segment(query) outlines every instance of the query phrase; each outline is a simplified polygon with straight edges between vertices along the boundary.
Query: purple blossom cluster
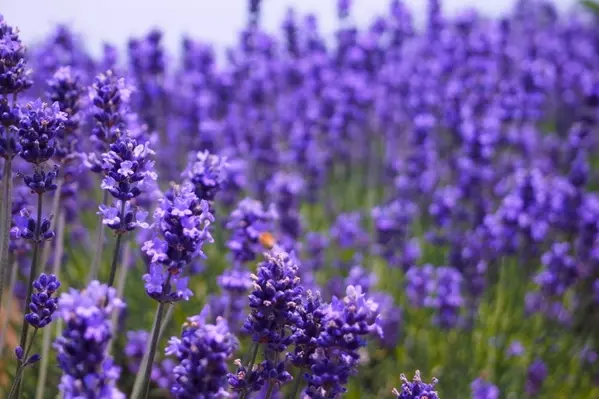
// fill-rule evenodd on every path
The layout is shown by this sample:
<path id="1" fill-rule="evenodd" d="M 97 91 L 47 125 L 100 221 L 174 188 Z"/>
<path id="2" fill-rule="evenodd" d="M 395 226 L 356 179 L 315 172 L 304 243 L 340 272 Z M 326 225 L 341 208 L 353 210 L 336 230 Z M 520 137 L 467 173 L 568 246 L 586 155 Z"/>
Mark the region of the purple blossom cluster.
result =
<path id="1" fill-rule="evenodd" d="M 58 306 L 58 299 L 52 296 L 57 291 L 61 284 L 55 275 L 47 275 L 43 273 L 32 283 L 36 292 L 32 295 L 29 307 L 30 313 L 25 314 L 25 318 L 30 325 L 35 328 L 42 328 L 46 326 L 52 321 L 52 317 Z"/>
<path id="2" fill-rule="evenodd" d="M 435 267 L 429 264 L 421 266 L 415 266 L 409 269 L 406 275 L 406 294 L 410 301 L 412 306 L 430 308 L 435 310 L 435 321 L 441 328 L 452 328 L 458 326 L 460 322 L 460 312 L 464 304 L 464 298 L 462 292 L 462 288 L 463 278 L 460 272 L 454 268 L 445 266 Z"/>
<path id="3" fill-rule="evenodd" d="M 434 388 L 438 380 L 434 377 L 431 383 L 426 383 L 422 381 L 420 371 L 416 370 L 412 381 L 409 381 L 403 373 L 401 376 L 402 385 L 399 390 L 394 388 L 393 393 L 399 399 L 420 399 L 424 398 L 431 399 L 439 399 L 439 395 L 434 389 Z"/>
<path id="4" fill-rule="evenodd" d="M 27 67 L 25 56 L 26 48 L 21 41 L 18 34 L 18 29 L 8 25 L 3 16 L 0 15 L 0 57 L 2 61 L 0 64 L 0 92 L 3 96 L 18 93 L 31 87 L 32 83 L 30 76 L 31 71 Z"/>
<path id="5" fill-rule="evenodd" d="M 63 373 L 59 387 L 65 398 L 91 397 L 106 398 L 125 398 L 125 395 L 115 387 L 121 370 L 113 361 L 112 357 L 106 353 L 107 346 L 112 336 L 112 330 L 110 317 L 113 312 L 123 308 L 125 304 L 116 295 L 116 290 L 94 280 L 83 290 L 79 291 L 71 288 L 68 293 L 62 294 L 59 300 L 59 314 L 64 323 L 62 335 L 53 343 L 57 352 L 58 364 Z"/>
<path id="6" fill-rule="evenodd" d="M 207 324 L 203 314 L 191 318 L 184 324 L 181 338 L 171 337 L 165 354 L 175 356 L 179 362 L 173 371 L 175 381 L 171 387 L 171 391 L 176 398 L 217 397 L 227 397 L 227 361 L 233 354 L 238 346 L 238 342 L 234 335 L 229 331 L 225 319 L 217 318 L 216 324 Z"/>
<path id="7" fill-rule="evenodd" d="M 204 257 L 203 244 L 213 242 L 208 227 L 214 219 L 209 210 L 209 205 L 207 201 L 198 199 L 194 192 L 193 186 L 186 184 L 177 188 L 171 198 L 164 196 L 154 214 L 154 237 L 144 243 L 142 250 L 150 259 L 149 272 L 143 276 L 146 292 L 151 297 L 160 302 L 172 302 L 182 300 L 188 300 L 192 293 L 187 286 L 189 277 L 183 277 L 184 273 L 198 257 Z"/>
<path id="8" fill-rule="evenodd" d="M 271 234 L 274 230 L 274 222 L 279 217 L 273 205 L 265 209 L 260 201 L 249 198 L 245 198 L 239 202 L 236 208 L 232 211 L 225 227 L 232 232 L 227 244 L 227 248 L 231 251 L 234 261 L 242 264 L 248 262 L 255 260 L 258 254 L 264 250 L 264 246 L 261 242 L 261 238 L 266 234 Z"/>

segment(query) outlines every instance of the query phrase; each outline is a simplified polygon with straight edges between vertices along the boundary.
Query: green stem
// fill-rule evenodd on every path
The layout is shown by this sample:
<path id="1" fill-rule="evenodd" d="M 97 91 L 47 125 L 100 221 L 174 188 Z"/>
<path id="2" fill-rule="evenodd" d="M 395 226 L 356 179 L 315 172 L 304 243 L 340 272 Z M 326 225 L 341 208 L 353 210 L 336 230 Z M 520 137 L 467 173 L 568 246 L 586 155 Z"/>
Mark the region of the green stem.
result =
<path id="1" fill-rule="evenodd" d="M 145 366 L 144 377 L 142 383 L 143 391 L 142 398 L 147 399 L 149 394 L 151 373 L 157 345 L 160 328 L 164 311 L 165 304 L 163 302 L 159 302 L 157 310 L 157 314 L 155 323 L 152 330 L 152 334 L 149 353 L 148 360 Z"/>
<path id="2" fill-rule="evenodd" d="M 249 380 L 251 377 L 253 371 L 252 370 L 256 360 L 260 345 L 257 341 L 253 343 L 253 348 L 251 358 L 248 366 L 247 371 L 246 379 Z M 240 394 L 240 399 L 244 399 L 247 397 L 248 393 L 249 392 L 245 391 Z"/>
<path id="3" fill-rule="evenodd" d="M 61 191 L 64 181 L 63 177 L 59 177 L 56 182 L 57 187 L 54 191 L 54 194 L 52 202 L 52 206 L 50 214 L 58 216 L 60 211 L 59 208 L 60 203 Z M 41 256 L 41 265 L 46 265 L 50 256 L 51 242 L 46 242 L 43 248 Z M 54 217 L 51 221 L 50 229 L 55 229 L 54 224 L 57 223 L 58 218 Z"/>
<path id="4" fill-rule="evenodd" d="M 123 233 L 119 232 L 117 234 L 116 244 L 111 264 L 111 268 L 108 282 L 108 286 L 111 287 L 113 286 L 116 275 L 116 271 L 118 263 L 119 256 L 122 239 Z M 124 228 L 125 220 L 125 211 L 126 201 L 122 200 L 121 203 L 120 215 L 121 221 L 121 228 Z"/>
<path id="5" fill-rule="evenodd" d="M 117 281 L 117 297 L 122 298 L 124 297 L 124 293 L 125 285 L 129 270 L 129 266 L 131 258 L 131 246 L 129 241 L 124 243 L 123 255 L 122 256 L 119 277 Z M 117 337 L 117 329 L 118 323 L 119 311 L 115 311 L 112 315 L 112 337 Z M 111 353 L 114 342 L 112 338 L 107 347 L 109 353 Z"/>
<path id="6" fill-rule="evenodd" d="M 12 187 L 13 183 L 12 162 L 13 156 L 9 144 L 2 174 L 2 206 L 0 206 L 0 308 L 2 307 L 4 280 L 6 273 L 11 263 L 9 259 L 9 252 L 10 232 L 12 217 Z M 10 143 L 11 128 L 5 128 L 7 142 Z M 18 93 L 13 93 L 12 100 L 12 105 L 16 106 Z"/>
<path id="7" fill-rule="evenodd" d="M 42 352 L 41 357 L 40 371 L 37 382 L 35 399 L 43 399 L 45 391 L 48 366 L 50 356 L 49 356 L 52 333 L 52 328 L 47 328 L 43 330 Z M 57 225 L 54 256 L 53 261 L 52 273 L 57 276 L 60 274 L 60 270 L 64 248 L 65 214 L 59 210 L 57 221 Z"/>
<path id="8" fill-rule="evenodd" d="M 9 255 L 9 249 L 12 208 L 12 160 L 10 154 L 5 161 L 2 176 L 2 204 L 0 210 L 0 308 L 2 305 L 3 292 L 4 284 L 4 279 L 10 266 Z"/>
<path id="9" fill-rule="evenodd" d="M 274 390 L 274 386 L 275 386 L 272 382 L 268 384 L 270 385 L 269 386 L 265 396 L 265 399 L 271 399 Z"/>
<path id="10" fill-rule="evenodd" d="M 26 368 L 29 355 L 32 346 L 36 335 L 39 328 L 35 328 L 29 343 L 22 359 L 19 363 L 16 375 L 10 390 L 8 397 L 8 399 L 12 399 L 14 397 L 19 398 L 20 394 L 22 378 L 24 373 L 25 368 Z"/>
<path id="11" fill-rule="evenodd" d="M 33 282 L 37 274 L 40 240 L 40 232 L 42 216 L 42 206 L 43 208 L 42 194 L 38 192 L 38 198 L 36 222 L 36 230 L 33 245 L 32 263 L 30 268 L 30 272 L 28 284 L 28 289 L 24 307 L 23 315 L 27 314 L 33 291 Z M 25 347 L 28 335 L 29 324 L 25 318 L 24 318 L 21 332 L 20 343 L 21 348 Z M 16 397 L 19 398 L 22 384 L 17 385 Z M 34 333 L 37 331 L 37 328 Z"/>
<path id="12" fill-rule="evenodd" d="M 5 339 L 9 323 L 10 323 L 13 306 L 12 302 L 13 300 L 13 294 L 16 283 L 18 272 L 18 263 L 14 260 L 14 256 L 11 256 L 11 264 L 12 264 L 10 272 L 9 283 L 7 297 L 4 308 L 4 312 L 1 312 L 0 319 L 0 358 L 2 355 L 5 343 Z"/>
<path id="13" fill-rule="evenodd" d="M 100 221 L 97 226 L 95 239 L 94 250 L 94 255 L 92 259 L 92 263 L 90 268 L 90 272 L 88 276 L 88 283 L 91 281 L 96 279 L 98 274 L 99 266 L 101 262 L 101 257 L 103 248 L 104 240 L 104 225 L 102 222 L 102 216 L 100 216 Z M 106 205 L 108 201 L 108 192 L 104 190 L 102 204 Z"/>
<path id="14" fill-rule="evenodd" d="M 303 368 L 300 368 L 292 389 L 291 394 L 289 397 L 289 399 L 294 399 L 296 398 L 299 391 L 299 388 L 301 384 Z"/>
<path id="15" fill-rule="evenodd" d="M 169 307 L 163 320 L 161 328 L 159 333 L 158 340 L 160 340 L 164 333 L 167 325 L 172 315 L 174 308 L 173 304 L 170 302 Z M 142 373 L 137 373 L 134 383 L 131 398 L 139 398 L 141 388 L 142 388 Z M 140 366 L 140 370 L 144 370 L 148 360 L 150 349 L 150 341 L 148 341 L 146 347 Z M 158 315 L 156 315 L 155 320 L 156 320 Z"/>
<path id="16" fill-rule="evenodd" d="M 28 290 L 24 305 L 23 315 L 27 314 L 33 291 L 33 282 L 37 274 L 39 245 L 40 237 L 40 231 L 42 215 L 42 209 L 43 203 L 42 198 L 42 194 L 38 194 L 36 226 L 35 238 L 33 244 L 33 252 L 28 283 Z M 24 318 L 20 340 L 20 346 L 24 348 L 27 340 L 29 324 Z"/>

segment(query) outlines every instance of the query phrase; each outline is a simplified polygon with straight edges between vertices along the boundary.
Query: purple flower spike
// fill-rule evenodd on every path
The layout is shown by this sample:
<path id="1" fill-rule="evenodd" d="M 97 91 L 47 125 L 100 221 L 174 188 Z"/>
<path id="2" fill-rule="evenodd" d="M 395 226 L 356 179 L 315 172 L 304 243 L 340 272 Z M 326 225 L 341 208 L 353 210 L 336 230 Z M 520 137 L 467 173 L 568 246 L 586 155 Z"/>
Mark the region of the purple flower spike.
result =
<path id="1" fill-rule="evenodd" d="M 46 326 L 52 321 L 52 317 L 55 311 L 57 310 L 58 298 L 52 296 L 60 286 L 60 282 L 55 275 L 47 275 L 43 273 L 33 282 L 33 286 L 36 291 L 31 298 L 31 302 L 29 305 L 30 313 L 25 314 L 25 318 L 29 324 L 35 328 L 42 328 Z"/>
<path id="2" fill-rule="evenodd" d="M 39 231 L 40 235 L 36 239 L 35 233 L 37 228 L 36 226 L 36 222 L 27 209 L 22 209 L 19 215 L 14 215 L 14 225 L 11 229 L 11 235 L 13 239 L 21 238 L 25 240 L 33 242 L 36 241 L 43 242 L 52 239 L 54 236 L 54 232 L 50 230 L 51 224 L 51 217 L 42 219 Z"/>
<path id="3" fill-rule="evenodd" d="M 482 379 L 479 378 L 472 382 L 471 386 L 472 396 L 473 399 L 498 399 L 500 391 L 499 391 L 498 387 L 493 384 Z"/>
<path id="4" fill-rule="evenodd" d="M 251 312 L 244 324 L 244 329 L 251 334 L 254 342 L 266 343 L 271 350 L 278 352 L 283 351 L 290 341 L 286 329 L 297 321 L 296 306 L 300 304 L 302 291 L 297 274 L 298 267 L 286 252 L 279 253 L 265 253 L 265 261 L 258 266 L 257 275 L 252 276 L 254 283 L 254 289 L 249 297 Z"/>
<path id="5" fill-rule="evenodd" d="M 435 377 L 430 384 L 424 383 L 421 378 L 419 370 L 416 370 L 412 382 L 409 381 L 404 374 L 401 374 L 400 378 L 402 382 L 402 386 L 399 390 L 394 388 L 392 392 L 396 397 L 398 399 L 421 399 L 425 398 L 430 399 L 439 399 L 439 394 L 433 389 L 438 381 Z"/>
<path id="6" fill-rule="evenodd" d="M 173 370 L 174 380 L 170 388 L 175 398 L 209 397 L 224 398 L 230 396 L 227 392 L 227 362 L 239 345 L 237 339 L 229 331 L 226 321 L 219 317 L 215 324 L 208 324 L 202 314 L 191 318 L 184 324 L 181 338 L 172 336 L 166 349 L 166 354 L 175 356 L 179 362 Z"/>
<path id="7" fill-rule="evenodd" d="M 227 172 L 228 164 L 226 158 L 215 155 L 207 151 L 201 151 L 196 154 L 196 158 L 191 162 L 181 176 L 194 185 L 195 193 L 198 198 L 208 201 L 214 201 L 216 195 L 225 181 Z"/>
<path id="8" fill-rule="evenodd" d="M 21 109 L 19 128 L 19 134 L 21 149 L 20 156 L 27 162 L 38 165 L 48 160 L 55 154 L 56 146 L 56 138 L 65 128 L 64 124 L 67 120 L 67 114 L 61 111 L 58 103 L 49 105 L 38 99 L 35 102 L 29 103 Z"/>
<path id="9" fill-rule="evenodd" d="M 60 111 L 64 112 L 66 116 L 66 120 L 64 123 L 64 129 L 59 132 L 58 137 L 59 141 L 56 153 L 58 159 L 63 159 L 74 151 L 78 144 L 79 138 L 77 132 L 81 117 L 79 113 L 81 100 L 83 93 L 83 87 L 79 75 L 73 72 L 70 66 L 59 68 L 48 82 L 47 95 L 52 102 L 58 104 Z"/>
<path id="10" fill-rule="evenodd" d="M 120 374 L 120 368 L 114 364 L 111 357 L 107 355 L 107 346 L 112 337 L 111 315 L 113 311 L 123 308 L 124 304 L 116 295 L 116 290 L 96 281 L 92 281 L 87 288 L 81 291 L 70 289 L 68 293 L 62 294 L 59 300 L 59 313 L 65 324 L 62 335 L 54 342 L 54 347 L 57 351 L 58 364 L 63 372 L 59 388 L 65 398 L 70 399 L 85 397 L 124 399 L 125 395 L 117 389 L 116 384 Z"/>
<path id="11" fill-rule="evenodd" d="M 537 359 L 531 363 L 528 369 L 527 378 L 525 388 L 528 395 L 533 396 L 537 395 L 541 389 L 543 383 L 547 376 L 548 372 L 547 367 L 541 359 Z"/>
<path id="12" fill-rule="evenodd" d="M 94 107 L 92 113 L 96 124 L 92 130 L 92 137 L 100 143 L 110 144 L 116 141 L 121 135 L 126 126 L 125 119 L 125 115 L 128 110 L 128 104 L 131 91 L 126 85 L 123 78 L 119 78 L 110 70 L 97 76 L 91 89 L 89 95 L 90 100 Z"/>
<path id="13" fill-rule="evenodd" d="M 360 357 L 358 350 L 366 345 L 365 336 L 372 335 L 381 336 L 382 332 L 378 323 L 379 314 L 378 305 L 362 293 L 361 287 L 348 286 L 346 290 L 346 297 L 341 300 L 334 297 L 331 304 L 325 307 L 322 311 L 323 312 L 320 330 L 316 339 L 317 348 L 309 359 L 310 372 L 306 373 L 305 377 L 309 383 L 305 394 L 312 398 L 334 398 L 346 391 L 346 385 L 350 376 L 355 373 Z"/>
<path id="14" fill-rule="evenodd" d="M 231 250 L 235 261 L 243 263 L 255 260 L 257 255 L 265 249 L 260 240 L 262 235 L 266 233 L 272 234 L 274 227 L 274 222 L 278 216 L 272 204 L 266 211 L 260 201 L 247 198 L 240 202 L 235 210 L 230 214 L 230 218 L 226 225 L 227 229 L 232 231 L 231 237 L 227 243 L 227 247 Z"/>
<path id="15" fill-rule="evenodd" d="M 5 95 L 19 92 L 28 89 L 32 84 L 30 77 L 30 72 L 27 68 L 25 57 L 25 47 L 21 42 L 18 35 L 18 29 L 12 27 L 7 24 L 2 15 L 0 15 L 0 94 Z"/>
<path id="16" fill-rule="evenodd" d="M 192 184 L 186 184 L 175 189 L 172 197 L 166 196 L 162 199 L 159 207 L 154 213 L 154 237 L 144 243 L 142 250 L 150 259 L 151 264 L 148 273 L 143 276 L 147 294 L 156 300 L 162 302 L 171 302 L 183 299 L 187 300 L 191 295 L 191 291 L 187 288 L 187 278 L 182 277 L 181 273 L 188 269 L 197 258 L 205 256 L 202 250 L 204 244 L 213 242 L 209 229 L 210 224 L 214 219 L 210 212 L 207 201 L 197 199 Z"/>

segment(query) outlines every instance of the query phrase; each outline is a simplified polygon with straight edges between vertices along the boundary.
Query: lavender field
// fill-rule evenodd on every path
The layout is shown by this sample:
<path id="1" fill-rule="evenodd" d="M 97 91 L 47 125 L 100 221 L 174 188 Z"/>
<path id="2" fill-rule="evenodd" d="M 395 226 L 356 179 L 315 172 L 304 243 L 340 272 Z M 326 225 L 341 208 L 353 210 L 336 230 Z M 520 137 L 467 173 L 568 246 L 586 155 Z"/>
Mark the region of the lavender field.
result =
<path id="1" fill-rule="evenodd" d="M 363 28 L 354 23 L 351 0 L 337 0 L 338 28 L 332 38 L 320 29 L 318 18 L 290 10 L 276 33 L 263 29 L 260 16 L 268 2 L 249 0 L 246 26 L 223 55 L 215 44 L 183 36 L 177 58 L 164 44 L 164 31 L 148 26 L 147 35 L 130 38 L 125 50 L 106 44 L 100 57 L 90 55 L 84 36 L 61 24 L 41 42 L 25 43 L 11 19 L 0 17 L 0 398 L 134 399 L 157 398 L 196 399 L 385 399 L 599 399 L 599 23 L 583 6 L 565 14 L 548 1 L 523 0 L 502 16 L 490 17 L 471 9 L 449 16 L 440 0 L 429 0 L 423 25 L 401 0 L 390 0 L 387 11 Z"/>

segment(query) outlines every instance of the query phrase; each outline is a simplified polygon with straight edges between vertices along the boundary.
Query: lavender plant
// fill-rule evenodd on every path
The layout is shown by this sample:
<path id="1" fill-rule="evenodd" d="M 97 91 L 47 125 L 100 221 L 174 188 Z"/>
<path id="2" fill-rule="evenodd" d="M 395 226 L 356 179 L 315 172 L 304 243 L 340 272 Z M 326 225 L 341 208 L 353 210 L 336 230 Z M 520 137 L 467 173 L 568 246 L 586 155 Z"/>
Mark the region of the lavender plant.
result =
<path id="1" fill-rule="evenodd" d="M 355 21 L 369 1 L 336 1 L 337 28 L 298 8 L 289 10 L 276 32 L 262 26 L 261 16 L 272 12 L 270 2 L 248 0 L 248 23 L 226 50 L 187 34 L 175 53 L 169 32 L 155 26 L 142 36 L 129 39 L 125 55 L 116 44 L 106 44 L 100 57 L 88 53 L 82 36 L 62 24 L 26 53 L 18 31 L 0 17 L 0 155 L 2 168 L 0 222 L 0 397 L 34 397 L 30 382 L 38 371 L 35 397 L 166 398 L 436 398 L 554 397 L 564 391 L 573 399 L 597 398 L 599 298 L 599 205 L 596 180 L 599 85 L 596 26 L 578 9 L 566 14 L 549 2 L 522 1 L 498 14 L 484 14 L 476 8 L 455 12 L 440 0 L 430 0 L 419 9 L 397 0 L 366 24 Z M 411 380 L 402 375 L 397 390 L 397 366 L 440 377 L 424 383 L 419 372 Z M 56 302 L 58 279 L 68 291 Z M 24 181 L 12 190 L 14 174 Z M 106 242 L 104 227 L 116 236 Z M 43 327 L 43 342 L 33 339 Z"/>

